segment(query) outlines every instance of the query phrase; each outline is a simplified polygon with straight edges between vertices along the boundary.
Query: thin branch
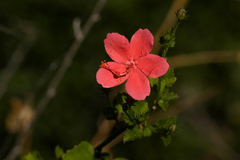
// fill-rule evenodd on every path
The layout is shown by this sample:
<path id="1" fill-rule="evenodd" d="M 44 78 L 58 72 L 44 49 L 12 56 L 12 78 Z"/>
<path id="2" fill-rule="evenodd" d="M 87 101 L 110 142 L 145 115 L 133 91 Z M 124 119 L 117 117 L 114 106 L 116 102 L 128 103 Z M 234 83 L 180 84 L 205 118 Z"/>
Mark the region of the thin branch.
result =
<path id="1" fill-rule="evenodd" d="M 168 57 L 167 62 L 168 60 L 168 62 L 172 68 L 176 68 L 192 66 L 197 65 L 211 63 L 223 63 L 232 62 L 236 62 L 240 63 L 240 51 L 205 51 L 203 52 L 194 53 L 188 54 L 183 54 L 171 57 Z"/>
<path id="2" fill-rule="evenodd" d="M 19 38 L 20 34 L 19 36 L 19 33 L 12 29 L 7 27 L 0 24 L 0 32 L 2 32 L 9 35 Z"/>
<path id="3" fill-rule="evenodd" d="M 33 128 L 37 120 L 41 115 L 51 98 L 55 96 L 56 89 L 58 86 L 66 71 L 71 64 L 73 59 L 86 36 L 92 27 L 94 23 L 98 21 L 100 16 L 101 15 L 99 15 L 105 4 L 107 0 L 99 0 L 96 5 L 92 13 L 84 26 L 82 32 L 80 28 L 79 29 L 78 33 L 74 33 L 75 35 L 75 40 L 71 46 L 64 59 L 63 62 L 54 76 L 48 87 L 46 92 L 36 107 L 36 115 L 33 120 L 31 124 L 29 124 L 28 128 L 25 133 L 19 136 L 15 145 L 9 153 L 8 158 L 5 160 L 13 160 L 18 156 L 20 155 L 22 149 L 18 147 L 26 140 L 28 134 Z M 76 31 L 75 29 L 74 32 Z"/>
<path id="4" fill-rule="evenodd" d="M 49 86 L 45 94 L 38 104 L 36 108 L 36 111 L 37 115 L 36 119 L 40 116 L 43 111 L 51 98 L 53 98 L 55 95 L 56 89 L 64 75 L 66 71 L 71 64 L 74 57 L 86 36 L 92 27 L 94 23 L 98 21 L 100 16 L 99 14 L 103 7 L 106 2 L 106 0 L 99 0 L 94 9 L 91 15 L 84 26 L 82 32 L 79 28 L 79 32 L 74 34 L 77 36 L 74 42 L 67 53 L 59 69 L 56 73 Z"/>
<path id="5" fill-rule="evenodd" d="M 25 29 L 25 37 L 24 37 L 22 42 L 19 45 L 17 49 L 13 53 L 11 58 L 2 72 L 1 76 L 0 77 L 0 101 L 7 88 L 8 84 L 8 83 L 11 78 L 15 73 L 24 59 L 26 55 L 29 51 L 33 45 L 35 41 L 36 37 L 36 32 L 32 27 L 28 26 Z"/>

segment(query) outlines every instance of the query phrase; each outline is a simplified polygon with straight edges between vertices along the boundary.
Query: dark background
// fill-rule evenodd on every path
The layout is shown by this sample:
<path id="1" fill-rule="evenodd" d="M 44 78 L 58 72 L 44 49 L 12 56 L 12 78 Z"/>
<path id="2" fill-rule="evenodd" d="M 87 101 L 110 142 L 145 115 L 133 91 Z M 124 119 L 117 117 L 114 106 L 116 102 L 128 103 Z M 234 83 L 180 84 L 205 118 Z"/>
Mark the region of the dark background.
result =
<path id="1" fill-rule="evenodd" d="M 103 107 L 108 105 L 105 97 L 100 90 L 100 86 L 96 81 L 95 75 L 102 60 L 110 60 L 104 49 L 103 41 L 109 32 L 117 32 L 129 38 L 140 28 L 148 28 L 154 35 L 161 25 L 172 3 L 168 0 L 108 0 L 101 13 L 101 19 L 93 27 L 87 36 L 68 70 L 57 89 L 56 95 L 49 103 L 35 126 L 33 133 L 31 150 L 38 150 L 45 159 L 54 159 L 54 147 L 59 144 L 66 151 L 82 141 L 90 141 L 98 129 L 98 120 Z M 160 137 L 154 133 L 152 137 L 116 145 L 112 150 L 115 157 L 123 157 L 133 160 L 170 160 L 175 159 L 179 160 L 194 159 L 202 160 L 207 159 L 227 159 L 240 152 L 240 102 L 240 69 L 238 57 L 227 63 L 209 63 L 176 68 L 175 73 L 178 80 L 171 89 L 181 97 L 175 103 L 185 99 L 186 103 L 193 101 L 192 96 L 204 93 L 206 100 L 198 101 L 186 109 L 178 112 L 178 128 L 169 146 L 164 147 Z M 11 109 L 10 101 L 12 97 L 18 97 L 24 99 L 25 95 L 31 91 L 34 95 L 34 104 L 38 103 L 52 77 L 52 73 L 48 74 L 44 84 L 36 87 L 37 82 L 42 75 L 49 71 L 49 65 L 55 60 L 67 52 L 74 39 L 72 24 L 74 18 L 79 17 L 84 25 L 97 1 L 93 0 L 24 0 L 18 1 L 14 0 L 0 1 L 0 24 L 19 31 L 18 24 L 26 24 L 36 30 L 36 40 L 20 66 L 9 82 L 5 93 L 0 101 L 0 148 L 4 148 L 6 138 L 9 134 L 5 126 L 6 118 Z M 170 49 L 166 56 L 170 57 L 183 54 L 191 54 L 196 52 L 221 51 L 237 51 L 240 47 L 240 1 L 234 0 L 202 0 L 200 1 L 190 1 L 186 9 L 190 15 L 189 19 L 181 23 L 177 31 L 175 48 Z M 8 61 L 22 40 L 13 36 L 0 31 L 0 76 Z M 220 89 L 219 94 L 209 98 L 208 93 L 213 91 Z M 215 86 L 212 90 L 206 90 Z"/>

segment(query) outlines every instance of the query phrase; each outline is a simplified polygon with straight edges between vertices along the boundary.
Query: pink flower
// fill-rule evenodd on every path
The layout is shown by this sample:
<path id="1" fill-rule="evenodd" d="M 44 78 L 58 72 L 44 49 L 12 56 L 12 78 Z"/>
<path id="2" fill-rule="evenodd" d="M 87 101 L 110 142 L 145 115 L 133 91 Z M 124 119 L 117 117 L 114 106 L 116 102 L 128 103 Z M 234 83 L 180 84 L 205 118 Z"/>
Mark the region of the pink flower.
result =
<path id="1" fill-rule="evenodd" d="M 160 77 L 166 73 L 169 67 L 168 62 L 167 64 L 166 59 L 154 54 L 148 54 L 151 52 L 154 41 L 154 37 L 148 29 L 140 29 L 132 36 L 130 44 L 126 37 L 117 33 L 108 33 L 106 38 L 104 41 L 106 51 L 110 57 L 114 61 L 110 62 L 102 61 L 99 69 L 96 75 L 97 82 L 105 88 L 110 88 L 121 84 L 127 80 L 125 84 L 125 88 L 128 94 L 133 98 L 137 100 L 144 100 L 150 93 L 150 83 L 147 76 L 154 78 Z"/>

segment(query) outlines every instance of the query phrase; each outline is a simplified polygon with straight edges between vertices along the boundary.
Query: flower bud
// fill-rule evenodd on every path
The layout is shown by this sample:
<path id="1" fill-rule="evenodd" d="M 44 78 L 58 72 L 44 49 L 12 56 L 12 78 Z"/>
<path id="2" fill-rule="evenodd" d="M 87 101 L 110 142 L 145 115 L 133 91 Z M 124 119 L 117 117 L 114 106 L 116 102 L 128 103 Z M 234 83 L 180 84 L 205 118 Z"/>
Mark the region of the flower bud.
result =
<path id="1" fill-rule="evenodd" d="M 186 15 L 187 11 L 183 8 L 182 8 L 178 10 L 176 14 L 177 18 L 180 20 L 182 20 L 186 18 Z"/>
<path id="2" fill-rule="evenodd" d="M 169 131 L 174 132 L 176 129 L 176 124 L 174 124 L 169 127 Z"/>

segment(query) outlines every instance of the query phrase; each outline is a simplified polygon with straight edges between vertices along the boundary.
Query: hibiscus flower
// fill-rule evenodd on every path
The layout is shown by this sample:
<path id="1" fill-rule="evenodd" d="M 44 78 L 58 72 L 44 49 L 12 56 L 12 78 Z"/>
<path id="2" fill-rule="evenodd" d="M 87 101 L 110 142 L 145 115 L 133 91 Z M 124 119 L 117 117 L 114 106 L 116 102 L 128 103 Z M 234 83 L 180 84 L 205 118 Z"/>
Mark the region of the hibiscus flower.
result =
<path id="1" fill-rule="evenodd" d="M 126 91 L 133 99 L 138 100 L 143 100 L 150 95 L 150 83 L 147 76 L 154 78 L 160 77 L 166 73 L 169 67 L 168 63 L 167 63 L 165 58 L 153 54 L 149 54 L 152 49 L 154 41 L 154 37 L 148 29 L 139 29 L 132 37 L 130 43 L 126 37 L 117 33 L 108 33 L 106 38 L 104 41 L 105 49 L 107 53 L 113 61 L 109 62 L 103 61 L 101 63 L 100 68 L 97 72 L 96 76 L 97 82 L 105 88 L 109 88 L 114 87 L 121 84 L 126 81 L 125 86 Z"/>

